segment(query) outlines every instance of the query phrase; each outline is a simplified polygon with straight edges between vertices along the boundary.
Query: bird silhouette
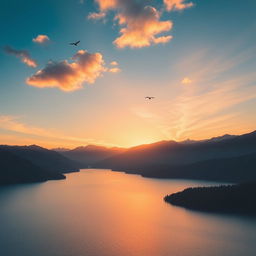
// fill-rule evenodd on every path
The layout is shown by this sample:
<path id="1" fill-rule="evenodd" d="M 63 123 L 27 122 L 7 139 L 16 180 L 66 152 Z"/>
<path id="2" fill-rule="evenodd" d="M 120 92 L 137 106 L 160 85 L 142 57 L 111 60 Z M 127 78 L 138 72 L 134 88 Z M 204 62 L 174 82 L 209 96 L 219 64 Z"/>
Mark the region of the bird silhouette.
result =
<path id="1" fill-rule="evenodd" d="M 78 46 L 79 42 L 80 44 L 80 39 L 79 41 L 70 43 L 70 45 Z"/>
<path id="2" fill-rule="evenodd" d="M 145 99 L 151 100 L 155 98 L 155 97 L 150 96 L 146 96 Z"/>

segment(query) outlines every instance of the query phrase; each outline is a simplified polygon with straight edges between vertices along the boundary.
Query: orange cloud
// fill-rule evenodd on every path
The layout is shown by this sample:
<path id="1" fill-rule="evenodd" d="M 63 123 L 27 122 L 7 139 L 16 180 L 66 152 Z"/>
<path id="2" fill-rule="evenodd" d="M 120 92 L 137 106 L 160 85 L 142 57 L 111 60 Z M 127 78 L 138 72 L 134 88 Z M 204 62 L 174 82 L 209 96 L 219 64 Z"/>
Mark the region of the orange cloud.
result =
<path id="1" fill-rule="evenodd" d="M 172 21 L 159 21 L 160 15 L 158 11 L 154 8 L 149 6 L 145 6 L 139 15 L 134 17 L 129 15 L 124 14 L 120 14 L 115 18 L 118 19 L 119 25 L 126 26 L 120 30 L 121 36 L 114 41 L 114 44 L 119 48 L 123 48 L 127 46 L 134 48 L 139 48 L 149 46 L 153 43 L 156 44 L 169 42 L 172 37 L 168 36 L 155 37 L 160 33 L 169 31 L 172 27 Z"/>
<path id="2" fill-rule="evenodd" d="M 119 65 L 118 64 L 118 62 L 114 61 L 113 60 L 110 64 L 110 65 L 115 66 Z"/>
<path id="3" fill-rule="evenodd" d="M 101 11 L 106 11 L 111 9 L 115 9 L 119 3 L 121 1 L 117 0 L 96 0 L 94 1 L 98 4 Z"/>
<path id="4" fill-rule="evenodd" d="M 49 42 L 50 40 L 48 36 L 46 35 L 39 35 L 35 38 L 31 40 L 34 42 L 40 44 L 45 44 Z"/>
<path id="5" fill-rule="evenodd" d="M 112 73 L 116 73 L 121 72 L 121 69 L 116 67 L 115 68 L 111 68 L 107 70 Z"/>
<path id="6" fill-rule="evenodd" d="M 164 0 L 165 8 L 166 6 L 167 11 L 177 10 L 181 10 L 192 7 L 194 4 L 191 2 L 187 3 L 183 3 L 187 1 L 185 0 Z"/>
<path id="7" fill-rule="evenodd" d="M 101 76 L 103 72 L 108 70 L 104 67 L 104 63 L 103 56 L 99 53 L 95 53 L 91 54 L 84 50 L 80 50 L 72 57 L 73 61 L 74 62 L 70 63 L 66 60 L 59 62 L 49 62 L 46 67 L 38 71 L 33 75 L 26 80 L 27 84 L 37 87 L 41 88 L 50 87 L 56 87 L 64 91 L 73 91 L 82 88 L 82 84 L 85 83 L 93 84 L 98 77 Z"/>
<path id="8" fill-rule="evenodd" d="M 33 60 L 30 56 L 29 52 L 25 50 L 17 50 L 9 46 L 6 46 L 4 49 L 6 53 L 14 56 L 21 59 L 21 61 L 27 65 L 27 66 L 35 68 L 36 66 L 37 68 L 37 63 L 34 59 Z"/>
<path id="9" fill-rule="evenodd" d="M 190 78 L 186 77 L 180 82 L 183 84 L 191 84 L 192 82 L 192 80 Z"/>
<path id="10" fill-rule="evenodd" d="M 114 20 L 117 20 L 121 28 L 120 31 L 120 37 L 116 38 L 113 43 L 119 48 L 129 47 L 133 48 L 137 48 L 146 47 L 155 44 L 165 43 L 169 42 L 173 37 L 169 35 L 165 36 L 159 36 L 159 34 L 167 32 L 172 29 L 172 21 L 160 21 L 161 13 L 151 6 L 146 5 L 148 1 L 140 1 L 132 0 L 128 1 L 118 0 L 94 0 L 99 6 L 100 13 L 105 13 L 110 10 L 113 10 L 117 12 L 115 16 Z"/>

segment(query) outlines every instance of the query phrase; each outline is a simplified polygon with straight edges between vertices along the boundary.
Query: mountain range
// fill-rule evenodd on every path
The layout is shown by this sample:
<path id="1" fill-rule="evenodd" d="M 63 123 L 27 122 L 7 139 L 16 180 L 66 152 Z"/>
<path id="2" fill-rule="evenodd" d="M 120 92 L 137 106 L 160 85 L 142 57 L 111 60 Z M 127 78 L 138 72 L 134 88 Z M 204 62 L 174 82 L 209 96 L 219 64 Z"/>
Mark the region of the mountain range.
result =
<path id="1" fill-rule="evenodd" d="M 236 182 L 237 181 L 242 182 L 256 178 L 256 130 L 255 132 L 237 136 L 226 135 L 221 137 L 202 141 L 185 142 L 165 141 L 134 147 L 122 153 L 103 160 L 97 163 L 95 167 L 107 168 L 124 171 L 130 173 L 136 173 L 146 177 L 167 178 L 180 178 Z"/>
<path id="2" fill-rule="evenodd" d="M 205 140 L 199 141 L 193 141 L 189 140 L 180 142 L 172 141 L 163 141 L 150 144 L 142 145 L 126 149 L 120 148 L 109 148 L 93 146 L 81 147 L 61 153 L 67 157 L 82 162 L 85 166 L 89 165 L 96 168 L 106 168 L 118 171 L 124 171 L 128 173 L 135 173 L 146 177 L 167 178 L 179 178 L 209 180 L 237 182 L 242 182 L 256 178 L 256 131 L 241 135 L 226 135 Z"/>
<path id="3" fill-rule="evenodd" d="M 180 142 L 172 141 L 162 141 L 129 148 L 107 147 L 91 145 L 78 147 L 71 150 L 63 148 L 52 150 L 45 149 L 36 145 L 24 146 L 16 146 L 0 145 L 0 184 L 6 184 L 54 179 L 65 178 L 64 173 L 75 171 L 84 168 L 98 168 L 111 169 L 115 171 L 124 171 L 128 173 L 140 174 L 145 177 L 166 178 L 175 178 L 209 180 L 231 182 L 243 182 L 256 180 L 256 131 L 241 135 L 226 135 L 205 140 L 198 141 L 188 140 Z"/>

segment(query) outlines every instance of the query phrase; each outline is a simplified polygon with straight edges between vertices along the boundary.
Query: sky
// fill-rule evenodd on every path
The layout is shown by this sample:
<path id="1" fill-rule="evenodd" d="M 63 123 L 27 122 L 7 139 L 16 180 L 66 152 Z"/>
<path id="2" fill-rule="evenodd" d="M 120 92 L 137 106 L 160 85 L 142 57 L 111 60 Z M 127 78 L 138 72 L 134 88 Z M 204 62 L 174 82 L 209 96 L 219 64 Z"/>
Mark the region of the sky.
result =
<path id="1" fill-rule="evenodd" d="M 0 144 L 21 145 L 37 144 L 48 148 L 65 147 L 72 148 L 78 146 L 90 144 L 127 147 L 164 140 L 173 140 L 180 141 L 188 139 L 198 140 L 226 134 L 241 134 L 253 131 L 256 127 L 256 44 L 256 0 L 235 0 L 231 1 L 215 0 L 59 0 L 34 1 L 30 0 L 5 0 L 1 2 L 0 17 L 1 44 L 0 61 L 1 69 L 0 92 Z M 155 96 L 152 100 L 145 99 L 146 96 Z M 80 41 L 76 46 L 69 43 Z"/>

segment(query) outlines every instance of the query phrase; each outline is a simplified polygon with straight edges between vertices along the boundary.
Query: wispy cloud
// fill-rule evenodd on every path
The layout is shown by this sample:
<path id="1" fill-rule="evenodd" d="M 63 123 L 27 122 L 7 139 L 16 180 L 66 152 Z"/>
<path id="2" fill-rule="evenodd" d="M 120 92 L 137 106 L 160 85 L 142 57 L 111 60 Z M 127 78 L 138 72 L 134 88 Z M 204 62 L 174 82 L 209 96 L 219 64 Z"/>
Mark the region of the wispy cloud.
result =
<path id="1" fill-rule="evenodd" d="M 37 127 L 31 126 L 29 126 L 19 121 L 19 117 L 12 116 L 8 115 L 0 115 L 0 128 L 3 129 L 20 133 L 26 134 L 37 135 L 41 136 L 52 137 L 52 134 L 46 130 Z"/>
<path id="2" fill-rule="evenodd" d="M 33 42 L 39 44 L 45 44 L 50 42 L 50 40 L 48 36 L 46 35 L 38 35 L 37 37 L 32 39 Z"/>
<path id="3" fill-rule="evenodd" d="M 5 46 L 4 49 L 7 54 L 12 55 L 20 59 L 22 59 L 20 60 L 28 66 L 34 68 L 37 67 L 37 62 L 33 59 L 30 56 L 29 52 L 25 50 L 17 50 L 9 46 Z"/>
<path id="4" fill-rule="evenodd" d="M 3 135 L 3 140 L 9 137 L 9 141 L 19 141 L 19 135 L 23 135 L 26 136 L 24 140 L 26 144 L 29 140 L 31 143 L 35 143 L 35 141 L 40 141 L 46 145 L 45 141 L 49 141 L 47 144 L 56 145 L 54 146 L 65 145 L 79 145 L 94 144 L 110 146 L 115 146 L 112 144 L 106 143 L 105 141 L 97 140 L 89 138 L 78 137 L 66 135 L 59 131 L 51 131 L 50 129 L 46 129 L 39 127 L 33 125 L 27 124 L 21 120 L 21 117 L 14 116 L 8 115 L 0 115 L 0 130 L 4 130 L 15 133 L 11 135 Z M 28 137 L 33 135 L 34 139 Z M 1 132 L 0 137 L 1 139 Z"/>
<path id="5" fill-rule="evenodd" d="M 192 7 L 194 4 L 191 2 L 186 1 L 188 0 L 163 0 L 167 11 L 180 10 L 181 10 Z"/>
<path id="6" fill-rule="evenodd" d="M 73 61 L 70 63 L 66 60 L 59 62 L 49 62 L 46 67 L 38 71 L 33 75 L 26 80 L 27 84 L 37 87 L 41 88 L 50 87 L 56 87 L 62 90 L 67 92 L 76 90 L 82 88 L 83 83 L 93 84 L 103 73 L 108 71 L 113 73 L 113 71 L 109 70 L 105 67 L 103 57 L 101 53 L 90 53 L 84 50 L 80 50 L 72 57 Z"/>
<path id="7" fill-rule="evenodd" d="M 166 139 L 182 140 L 188 138 L 206 138 L 209 136 L 216 136 L 226 132 L 240 133 L 249 131 L 255 128 L 255 123 L 250 119 L 246 118 L 247 109 L 242 106 L 252 100 L 256 100 L 256 89 L 255 85 L 256 77 L 255 73 L 251 71 L 241 72 L 234 71 L 243 61 L 248 60 L 248 52 L 231 58 L 229 56 L 213 57 L 208 55 L 208 62 L 206 59 L 207 53 L 203 54 L 202 51 L 197 58 L 194 56 L 190 57 L 186 57 L 186 61 L 181 62 L 180 66 L 182 70 L 190 71 L 189 76 L 193 82 L 188 86 L 182 87 L 179 95 L 171 100 L 155 102 L 154 105 L 138 106 L 132 109 L 134 113 L 157 127 L 162 134 L 164 134 Z"/>
<path id="8" fill-rule="evenodd" d="M 116 20 L 120 26 L 120 36 L 114 40 L 114 44 L 119 48 L 123 48 L 127 47 L 136 48 L 146 47 L 154 44 L 167 43 L 172 39 L 172 35 L 159 35 L 163 33 L 168 32 L 172 29 L 172 22 L 168 20 L 166 21 L 160 21 L 161 13 L 154 7 L 148 5 L 148 1 L 140 1 L 132 0 L 128 1 L 118 0 L 95 0 L 99 7 L 99 13 L 90 14 L 88 18 L 93 18 L 97 19 L 102 16 L 103 18 L 107 12 L 111 10 L 115 11 L 116 13 L 114 20 Z"/>
<path id="9" fill-rule="evenodd" d="M 101 13 L 92 12 L 94 13 L 90 13 L 87 18 L 93 20 L 99 20 L 105 18 L 106 14 L 105 12 L 99 12 Z"/>

